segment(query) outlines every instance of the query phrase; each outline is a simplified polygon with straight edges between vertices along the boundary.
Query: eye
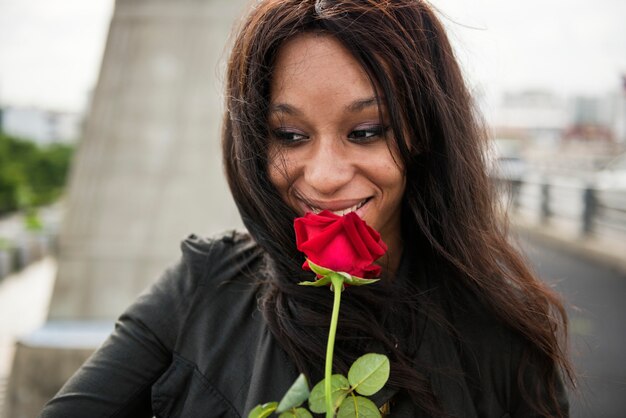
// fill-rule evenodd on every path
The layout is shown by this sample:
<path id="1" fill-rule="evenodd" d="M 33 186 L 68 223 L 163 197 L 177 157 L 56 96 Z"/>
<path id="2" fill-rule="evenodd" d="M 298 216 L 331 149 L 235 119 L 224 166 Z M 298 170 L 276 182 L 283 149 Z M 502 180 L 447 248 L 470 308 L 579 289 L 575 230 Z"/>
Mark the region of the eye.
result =
<path id="1" fill-rule="evenodd" d="M 301 132 L 290 129 L 280 128 L 272 131 L 274 138 L 283 143 L 287 145 L 294 145 L 304 141 L 309 137 Z"/>
<path id="2" fill-rule="evenodd" d="M 352 131 L 348 134 L 348 138 L 354 142 L 359 143 L 364 143 L 371 142 L 380 138 L 384 136 L 388 128 L 381 125 L 369 125 L 367 126 L 360 127 Z"/>

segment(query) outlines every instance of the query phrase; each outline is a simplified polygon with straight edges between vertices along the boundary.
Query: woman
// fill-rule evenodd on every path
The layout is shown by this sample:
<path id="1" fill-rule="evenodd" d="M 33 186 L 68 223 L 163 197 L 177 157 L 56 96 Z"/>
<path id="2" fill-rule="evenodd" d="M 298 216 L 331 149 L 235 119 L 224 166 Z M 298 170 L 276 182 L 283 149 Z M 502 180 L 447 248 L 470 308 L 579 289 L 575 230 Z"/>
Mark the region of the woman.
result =
<path id="1" fill-rule="evenodd" d="M 312 275 L 300 270 L 304 256 L 295 249 L 293 218 L 325 209 L 340 214 L 353 210 L 380 233 L 390 249 L 381 262 L 384 274 L 378 285 L 348 289 L 343 299 L 335 353 L 335 369 L 343 373 L 355 358 L 368 351 L 386 352 L 391 361 L 391 375 L 386 387 L 373 400 L 393 417 L 431 416 L 490 417 L 569 416 L 561 374 L 572 380 L 572 370 L 565 351 L 566 317 L 558 297 L 534 277 L 515 250 L 508 244 L 484 165 L 484 135 L 443 28 L 426 2 L 411 0 L 344 0 L 332 1 L 266 0 L 257 3 L 238 33 L 229 63 L 223 138 L 224 160 L 229 184 L 249 234 L 233 234 L 207 241 L 192 236 L 183 243 L 183 259 L 122 315 L 112 336 L 44 409 L 42 417 L 63 416 L 245 416 L 257 404 L 279 399 L 301 371 L 314 383 L 321 379 L 332 299 L 327 289 L 307 289 L 296 284 Z"/>

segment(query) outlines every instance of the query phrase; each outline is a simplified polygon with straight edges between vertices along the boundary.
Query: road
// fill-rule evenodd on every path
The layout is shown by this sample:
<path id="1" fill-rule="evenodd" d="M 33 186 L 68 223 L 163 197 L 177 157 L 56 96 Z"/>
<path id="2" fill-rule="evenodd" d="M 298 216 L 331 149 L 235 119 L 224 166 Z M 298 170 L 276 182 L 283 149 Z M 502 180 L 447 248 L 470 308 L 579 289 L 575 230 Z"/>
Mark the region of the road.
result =
<path id="1" fill-rule="evenodd" d="M 571 349 L 579 378 L 579 393 L 571 394 L 571 416 L 579 418 L 622 418 L 626 416 L 626 272 L 615 270 L 521 233 L 520 243 L 539 276 L 547 282 L 555 286 L 564 297 L 570 320 Z"/>

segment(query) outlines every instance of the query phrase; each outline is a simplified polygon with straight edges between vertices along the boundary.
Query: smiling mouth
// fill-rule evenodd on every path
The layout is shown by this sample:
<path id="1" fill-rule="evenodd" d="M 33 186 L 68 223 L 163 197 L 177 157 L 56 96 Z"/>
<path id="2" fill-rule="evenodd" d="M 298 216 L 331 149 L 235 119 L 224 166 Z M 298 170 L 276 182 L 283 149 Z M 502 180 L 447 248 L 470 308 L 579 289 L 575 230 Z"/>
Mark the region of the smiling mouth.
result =
<path id="1" fill-rule="evenodd" d="M 311 205 L 307 205 L 313 214 L 318 214 L 324 210 L 327 210 L 339 216 L 343 216 L 348 213 L 356 211 L 364 206 L 371 198 L 366 198 L 355 205 L 346 208 L 340 209 L 332 209 L 329 207 L 324 208 L 322 207 L 316 207 Z"/>

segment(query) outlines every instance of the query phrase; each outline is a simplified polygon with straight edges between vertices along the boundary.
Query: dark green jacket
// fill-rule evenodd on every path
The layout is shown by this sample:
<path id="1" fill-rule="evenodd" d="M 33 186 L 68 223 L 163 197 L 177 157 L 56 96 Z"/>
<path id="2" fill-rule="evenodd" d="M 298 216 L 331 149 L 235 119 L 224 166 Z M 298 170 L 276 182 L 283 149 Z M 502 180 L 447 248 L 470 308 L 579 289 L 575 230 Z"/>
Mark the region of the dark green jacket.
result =
<path id="1" fill-rule="evenodd" d="M 245 417 L 254 405 L 280 399 L 298 375 L 293 364 L 271 334 L 257 306 L 258 287 L 244 271 L 258 271 L 264 257 L 262 251 L 247 235 L 233 233 L 217 239 L 205 240 L 192 236 L 182 243 L 182 262 L 169 270 L 120 317 L 111 336 L 46 406 L 40 416 L 45 418 L 100 417 Z M 433 324 L 427 322 L 418 352 L 419 360 L 454 373 L 430 375 L 432 387 L 440 403 L 450 415 L 461 417 L 534 417 L 519 395 L 516 380 L 522 346 L 518 338 L 487 316 L 475 314 L 466 314 L 454 320 L 465 342 L 463 349 Z M 423 416 L 402 393 L 386 388 L 373 397 L 380 406 L 393 396 L 391 417 L 414 417 Z M 561 391 L 562 404 L 567 405 L 566 395 Z"/>

